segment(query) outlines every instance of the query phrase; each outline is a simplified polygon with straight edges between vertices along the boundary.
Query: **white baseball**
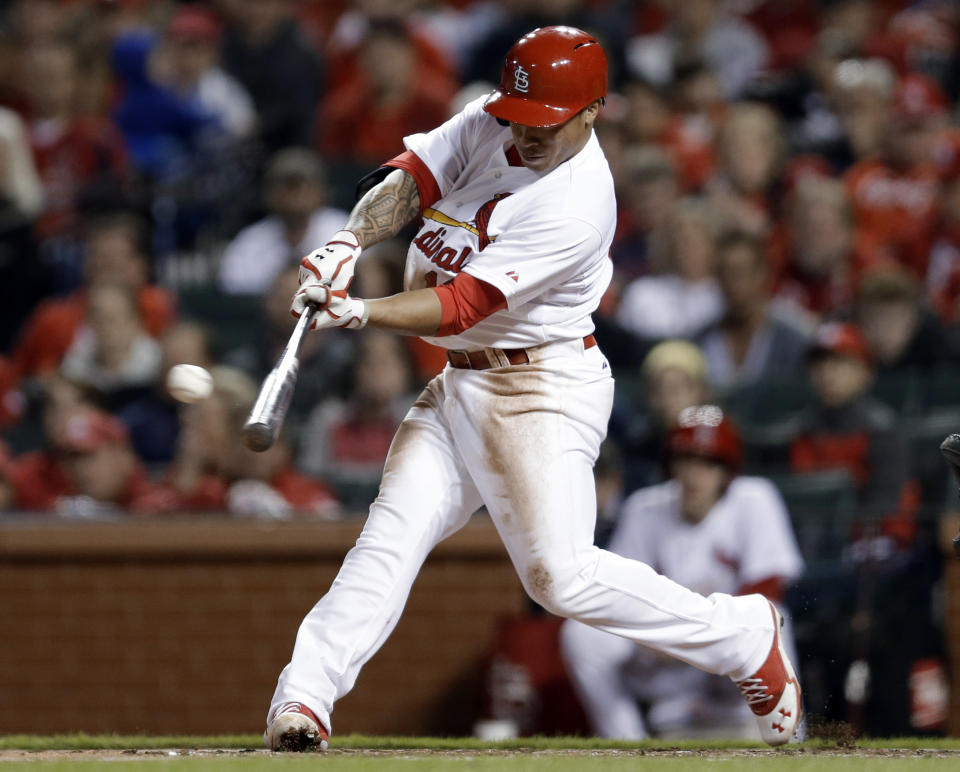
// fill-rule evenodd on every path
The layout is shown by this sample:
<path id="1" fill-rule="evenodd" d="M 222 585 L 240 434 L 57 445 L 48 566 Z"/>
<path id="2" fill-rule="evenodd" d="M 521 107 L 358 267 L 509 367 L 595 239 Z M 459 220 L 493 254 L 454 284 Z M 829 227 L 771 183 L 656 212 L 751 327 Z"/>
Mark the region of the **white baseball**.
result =
<path id="1" fill-rule="evenodd" d="M 184 364 L 178 364 L 170 368 L 166 378 L 166 388 L 173 398 L 180 402 L 194 403 L 209 397 L 213 390 L 213 380 L 211 374 L 204 368 L 196 365 Z"/>

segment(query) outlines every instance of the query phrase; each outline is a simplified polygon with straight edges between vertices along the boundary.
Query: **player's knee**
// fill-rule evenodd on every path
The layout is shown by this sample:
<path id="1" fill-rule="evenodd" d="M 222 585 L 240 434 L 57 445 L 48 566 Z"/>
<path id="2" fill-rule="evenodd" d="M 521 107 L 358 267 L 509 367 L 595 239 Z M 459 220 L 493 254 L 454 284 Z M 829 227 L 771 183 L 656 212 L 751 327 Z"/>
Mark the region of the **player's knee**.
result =
<path id="1" fill-rule="evenodd" d="M 559 616 L 576 616 L 575 609 L 573 604 L 578 593 L 576 587 L 578 583 L 577 571 L 539 561 L 529 567 L 524 578 L 524 586 L 530 598 L 549 612 Z"/>

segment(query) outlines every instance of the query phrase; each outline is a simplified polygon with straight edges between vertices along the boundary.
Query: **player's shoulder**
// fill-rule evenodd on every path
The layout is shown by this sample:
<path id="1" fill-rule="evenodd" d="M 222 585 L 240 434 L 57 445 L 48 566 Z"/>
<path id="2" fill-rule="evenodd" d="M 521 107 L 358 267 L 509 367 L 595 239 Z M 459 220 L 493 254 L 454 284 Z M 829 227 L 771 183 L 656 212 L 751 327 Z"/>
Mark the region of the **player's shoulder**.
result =
<path id="1" fill-rule="evenodd" d="M 622 518 L 628 518 L 632 520 L 642 520 L 650 518 L 661 518 L 664 512 L 670 510 L 676 506 L 680 499 L 679 487 L 675 481 L 669 479 L 668 481 L 639 489 L 629 495 L 624 501 L 622 508 Z"/>
<path id="2" fill-rule="evenodd" d="M 454 121 L 459 121 L 463 130 L 472 135 L 479 141 L 487 140 L 492 141 L 498 140 L 510 131 L 508 127 L 498 122 L 494 116 L 486 112 L 483 107 L 490 95 L 483 95 L 466 103 L 460 111 L 450 119 Z"/>
<path id="3" fill-rule="evenodd" d="M 779 490 L 774 483 L 764 477 L 743 475 L 734 478 L 729 485 L 726 496 L 729 509 L 748 519 L 752 519 L 759 515 L 765 516 L 773 512 L 785 511 L 785 504 Z"/>
<path id="4" fill-rule="evenodd" d="M 750 475 L 737 475 L 731 482 L 728 489 L 729 495 L 739 498 L 750 498 L 763 497 L 779 499 L 781 494 L 774 483 L 765 477 Z"/>

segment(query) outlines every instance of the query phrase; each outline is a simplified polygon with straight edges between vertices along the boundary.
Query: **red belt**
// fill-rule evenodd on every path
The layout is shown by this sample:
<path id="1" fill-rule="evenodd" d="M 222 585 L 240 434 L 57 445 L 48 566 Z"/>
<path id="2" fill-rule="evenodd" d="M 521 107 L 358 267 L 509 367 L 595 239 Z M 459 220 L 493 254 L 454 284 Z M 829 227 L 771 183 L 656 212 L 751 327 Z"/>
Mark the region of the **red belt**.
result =
<path id="1" fill-rule="evenodd" d="M 487 349 L 473 351 L 451 350 L 447 351 L 447 358 L 450 365 L 455 368 L 463 369 L 484 370 L 493 367 L 505 366 L 498 361 L 499 357 L 488 357 Z M 518 349 L 490 349 L 503 355 L 509 365 L 527 364 L 530 360 L 527 349 L 520 348 Z M 597 344 L 595 337 L 591 334 L 583 338 L 584 350 L 589 349 Z"/>

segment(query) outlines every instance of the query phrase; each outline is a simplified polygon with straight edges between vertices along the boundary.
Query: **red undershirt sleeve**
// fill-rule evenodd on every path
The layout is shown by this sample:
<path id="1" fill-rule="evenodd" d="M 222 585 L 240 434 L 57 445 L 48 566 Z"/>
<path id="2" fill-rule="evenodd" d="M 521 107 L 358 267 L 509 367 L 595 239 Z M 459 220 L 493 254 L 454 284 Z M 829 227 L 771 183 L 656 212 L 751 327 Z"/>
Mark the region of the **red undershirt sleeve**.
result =
<path id="1" fill-rule="evenodd" d="M 468 329 L 492 314 L 507 307 L 506 299 L 502 292 L 493 285 L 465 273 L 460 273 L 449 283 L 433 288 L 441 302 L 442 318 L 436 336 L 441 337 L 458 334 Z"/>
<path id="2" fill-rule="evenodd" d="M 763 595 L 769 599 L 775 601 L 782 601 L 784 594 L 784 583 L 781 577 L 773 576 L 757 581 L 744 584 L 736 590 L 735 595 L 744 595 L 757 593 Z"/>
<path id="3" fill-rule="evenodd" d="M 415 181 L 418 189 L 421 207 L 421 212 L 441 198 L 441 193 L 437 182 L 433 174 L 424 162 L 412 151 L 405 152 L 386 162 L 384 166 L 402 169 L 411 175 Z"/>

